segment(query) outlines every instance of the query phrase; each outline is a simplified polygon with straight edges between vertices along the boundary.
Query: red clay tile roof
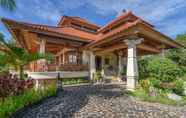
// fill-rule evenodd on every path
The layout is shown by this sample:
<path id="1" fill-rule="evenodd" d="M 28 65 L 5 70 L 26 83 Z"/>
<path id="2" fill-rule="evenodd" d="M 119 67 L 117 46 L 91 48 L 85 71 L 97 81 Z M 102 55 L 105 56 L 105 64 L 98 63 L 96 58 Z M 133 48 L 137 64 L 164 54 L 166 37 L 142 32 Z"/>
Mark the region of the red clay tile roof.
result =
<path id="1" fill-rule="evenodd" d="M 20 25 L 25 28 L 30 28 L 37 29 L 50 32 L 59 34 L 63 35 L 67 35 L 80 38 L 83 40 L 88 41 L 92 41 L 97 39 L 96 37 L 98 36 L 94 33 L 91 33 L 83 31 L 70 27 L 58 27 L 52 26 L 42 25 L 29 23 L 14 21 L 15 20 L 5 19 L 3 17 L 2 21 L 5 23 L 9 24 L 13 24 Z"/>
<path id="2" fill-rule="evenodd" d="M 57 27 L 55 26 L 49 26 L 36 24 L 20 22 L 15 21 L 7 19 L 2 19 L 2 20 L 5 24 L 9 24 L 20 25 L 24 28 L 30 28 L 37 29 L 48 32 L 55 33 L 61 35 L 61 36 L 66 35 L 82 39 L 84 41 L 88 41 L 93 43 L 88 44 L 88 46 L 104 40 L 105 39 L 123 31 L 124 31 L 140 23 L 149 27 L 153 30 L 154 30 L 153 26 L 145 21 L 136 16 L 132 14 L 133 13 L 129 11 L 124 13 L 121 16 L 117 17 L 117 18 L 101 28 L 95 33 L 88 32 L 68 26 L 66 26 L 62 27 L 58 25 Z M 81 22 L 86 23 L 90 25 L 95 25 L 90 23 L 84 19 L 77 17 L 72 17 L 64 16 L 60 21 L 61 24 L 66 18 L 68 21 L 68 18 L 77 20 Z M 105 31 L 110 30 L 108 29 L 112 29 L 112 30 L 106 33 L 102 33 Z M 114 26 L 118 25 L 119 24 L 118 28 Z M 98 28 L 98 26 L 96 25 L 94 26 Z M 126 19 L 126 22 L 122 22 L 125 21 Z M 169 37 L 168 39 L 170 39 Z M 116 28 L 113 28 L 114 27 Z"/>
<path id="3" fill-rule="evenodd" d="M 139 19 L 146 24 L 147 24 L 152 27 L 154 26 L 152 25 L 147 22 L 136 16 L 130 11 L 125 11 L 127 12 L 124 12 L 119 16 L 115 19 L 110 22 L 98 30 L 98 32 L 103 32 L 109 29 L 110 29 L 123 21 L 126 20 L 126 22 L 130 21 L 130 20 L 134 21 L 138 19 Z M 132 18 L 133 16 L 133 20 Z"/>
<path id="4" fill-rule="evenodd" d="M 99 29 L 101 27 L 97 25 L 88 21 L 85 19 L 78 17 L 64 16 L 60 19 L 60 20 L 58 24 L 59 28 L 61 25 L 61 23 L 62 25 L 65 21 L 70 20 L 76 21 L 82 23 L 86 25 L 88 25 L 95 28 L 95 29 Z"/>

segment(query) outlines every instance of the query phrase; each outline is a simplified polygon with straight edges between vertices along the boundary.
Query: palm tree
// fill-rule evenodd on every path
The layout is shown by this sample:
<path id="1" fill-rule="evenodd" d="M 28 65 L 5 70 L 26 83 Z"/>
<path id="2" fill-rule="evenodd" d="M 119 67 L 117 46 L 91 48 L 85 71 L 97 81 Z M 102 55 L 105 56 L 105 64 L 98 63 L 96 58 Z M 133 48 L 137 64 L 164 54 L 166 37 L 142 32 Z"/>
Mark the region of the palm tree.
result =
<path id="1" fill-rule="evenodd" d="M 16 6 L 16 4 L 15 0 L 0 0 L 0 6 L 7 9 L 11 11 L 15 10 Z"/>
<path id="2" fill-rule="evenodd" d="M 44 59 L 44 58 L 48 60 L 49 59 L 51 59 L 51 55 L 47 54 L 46 55 L 38 53 L 30 53 L 26 50 L 22 48 L 16 46 L 15 44 L 9 43 L 6 42 L 3 35 L 0 32 L 0 51 L 4 54 L 0 55 L 1 60 L 0 61 L 0 65 L 4 64 L 5 65 L 9 65 L 7 66 L 13 67 L 17 70 L 19 70 L 20 78 L 20 79 L 24 79 L 24 66 L 29 64 L 30 62 L 35 61 L 40 59 Z"/>

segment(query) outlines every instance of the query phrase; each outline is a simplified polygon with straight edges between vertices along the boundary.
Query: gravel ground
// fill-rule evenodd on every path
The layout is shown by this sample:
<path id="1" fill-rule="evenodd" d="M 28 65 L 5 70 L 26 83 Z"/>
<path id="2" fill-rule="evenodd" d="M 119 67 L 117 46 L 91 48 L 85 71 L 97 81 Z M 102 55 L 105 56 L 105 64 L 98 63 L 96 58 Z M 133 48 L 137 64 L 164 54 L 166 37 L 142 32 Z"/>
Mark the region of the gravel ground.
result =
<path id="1" fill-rule="evenodd" d="M 121 91 L 121 87 L 117 85 L 100 85 L 92 86 L 88 85 L 90 86 L 69 87 L 65 88 L 65 91 L 57 96 L 58 97 L 53 97 L 45 100 L 39 104 L 25 109 L 20 112 L 20 113 L 13 116 L 11 117 L 16 118 L 186 118 L 186 107 L 175 107 L 166 105 L 151 103 L 141 102 L 134 99 L 123 93 L 125 92 Z"/>

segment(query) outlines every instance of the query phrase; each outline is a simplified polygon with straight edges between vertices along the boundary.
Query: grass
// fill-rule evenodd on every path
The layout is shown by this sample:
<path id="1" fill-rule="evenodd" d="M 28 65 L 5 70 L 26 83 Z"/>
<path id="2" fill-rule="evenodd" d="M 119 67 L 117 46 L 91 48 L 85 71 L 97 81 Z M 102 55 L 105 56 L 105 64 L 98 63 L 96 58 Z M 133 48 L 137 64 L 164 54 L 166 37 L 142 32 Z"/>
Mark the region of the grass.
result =
<path id="1" fill-rule="evenodd" d="M 62 78 L 62 84 L 65 85 L 72 85 L 85 83 L 89 83 L 89 80 L 85 78 Z"/>
<path id="2" fill-rule="evenodd" d="M 179 101 L 175 101 L 168 98 L 167 97 L 166 95 L 158 95 L 154 97 L 148 95 L 145 91 L 141 90 L 136 90 L 133 92 L 128 92 L 128 94 L 139 99 L 139 100 L 155 103 L 159 103 L 168 105 L 181 106 L 186 105 L 186 97 L 183 97 L 183 100 Z"/>
<path id="3" fill-rule="evenodd" d="M 22 108 L 26 106 L 37 102 L 44 98 L 49 97 L 47 96 L 52 96 L 56 94 L 56 87 L 52 86 L 49 86 L 48 88 L 42 91 L 36 91 L 33 89 L 25 91 L 24 93 L 18 96 L 10 96 L 5 99 L 5 101 L 0 101 L 0 118 L 8 118 L 13 113 Z"/>

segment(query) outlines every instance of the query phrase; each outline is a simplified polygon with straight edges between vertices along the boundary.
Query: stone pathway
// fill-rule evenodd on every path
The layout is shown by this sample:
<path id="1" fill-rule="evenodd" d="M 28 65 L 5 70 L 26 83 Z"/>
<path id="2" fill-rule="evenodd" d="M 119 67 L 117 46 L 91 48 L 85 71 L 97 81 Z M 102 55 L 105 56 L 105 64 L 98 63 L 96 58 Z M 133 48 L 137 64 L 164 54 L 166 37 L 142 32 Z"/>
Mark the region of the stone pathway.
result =
<path id="1" fill-rule="evenodd" d="M 170 106 L 151 103 L 148 103 L 137 101 L 126 95 L 121 89 L 122 88 L 117 85 L 108 85 L 100 86 L 102 85 L 98 85 L 94 86 L 90 86 L 72 87 L 65 88 L 65 90 L 63 94 L 59 95 L 56 97 L 50 98 L 46 100 L 40 104 L 24 110 L 22 112 L 15 116 L 12 117 L 14 118 L 186 118 L 186 107 L 176 107 Z"/>

